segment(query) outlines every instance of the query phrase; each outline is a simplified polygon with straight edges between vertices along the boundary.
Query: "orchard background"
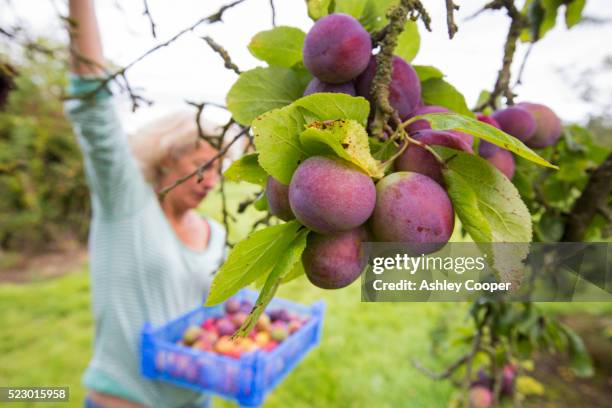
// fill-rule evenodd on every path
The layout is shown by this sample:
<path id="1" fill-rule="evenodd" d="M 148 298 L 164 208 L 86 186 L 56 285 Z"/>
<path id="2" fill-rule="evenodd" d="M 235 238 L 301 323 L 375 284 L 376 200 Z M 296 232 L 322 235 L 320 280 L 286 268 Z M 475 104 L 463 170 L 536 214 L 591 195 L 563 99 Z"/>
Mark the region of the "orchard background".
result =
<path id="1" fill-rule="evenodd" d="M 63 36 L 47 36 L 41 27 L 57 27 L 64 12 L 61 2 L 48 2 L 51 12 L 29 15 L 31 4 L 6 1 L 0 23 L 2 41 L 2 86 L 14 88 L 0 116 L 0 185 L 2 197 L 0 231 L 1 281 L 18 281 L 0 285 L 2 317 L 0 384 L 71 384 L 75 406 L 80 404 L 79 376 L 88 358 L 91 324 L 89 315 L 87 278 L 78 242 L 84 241 L 89 210 L 80 157 L 61 107 L 65 77 Z M 547 170 L 519 160 L 513 181 L 532 214 L 534 242 L 610 240 L 610 221 L 609 156 L 611 138 L 608 95 L 610 61 L 597 45 L 609 32 L 603 2 L 572 1 L 496 2 L 445 7 L 453 2 L 423 1 L 431 21 L 432 35 L 424 28 L 424 11 L 411 13 L 419 23 L 411 23 L 408 40 L 400 44 L 404 56 L 418 64 L 435 66 L 447 76 L 431 78 L 443 84 L 430 94 L 430 104 L 441 104 L 461 113 L 496 107 L 515 100 L 548 103 L 564 120 L 565 129 L 560 144 L 537 153 L 559 167 L 559 171 Z M 442 406 L 460 403 L 469 384 L 434 381 L 421 372 L 466 376 L 464 372 L 448 372 L 476 336 L 467 316 L 469 305 L 434 304 L 420 305 L 358 304 L 358 285 L 334 292 L 320 291 L 302 278 L 281 287 L 277 294 L 305 302 L 324 297 L 329 309 L 323 346 L 297 370 L 269 400 L 269 405 L 337 405 Z M 250 38 L 257 32 L 283 24 L 310 29 L 308 17 L 336 8 L 363 19 L 364 1 L 311 1 L 308 11 L 304 2 L 247 0 L 215 5 L 186 5 L 166 24 L 164 6 L 151 1 L 141 4 L 99 3 L 104 25 L 123 24 L 137 27 L 129 46 L 111 50 L 114 84 L 125 105 L 125 122 L 132 129 L 158 112 L 188 101 L 195 118 L 224 122 L 231 116 L 224 110 L 225 94 L 236 79 L 235 74 L 266 63 L 253 60 L 247 51 L 272 65 L 278 56 L 257 48 Z M 515 313 L 517 322 L 550 318 L 557 315 L 583 335 L 591 357 L 574 349 L 583 343 L 577 339 L 560 364 L 537 347 L 513 362 L 521 366 L 521 381 L 517 384 L 516 403 L 540 404 L 605 406 L 610 397 L 610 306 L 606 304 L 583 305 L 545 305 L 530 315 Z M 255 208 L 259 188 L 226 180 L 201 209 L 229 225 L 229 244 L 236 244 L 255 227 L 278 222 Z M 105 44 L 123 44 L 122 30 L 106 30 Z M 591 374 L 590 358 L 595 364 L 595 376 L 583 381 L 576 376 Z M 243 113 L 229 107 L 234 117 L 245 123 Z M 451 240 L 467 239 L 457 227 Z M 511 56 L 515 39 L 519 50 Z M 489 9 L 474 16 L 487 3 Z M 401 2 L 413 7 L 420 2 Z M 48 275 L 67 275 L 51 280 Z M 196 9 L 203 20 L 194 19 Z M 384 7 L 375 12 L 384 17 Z"/>

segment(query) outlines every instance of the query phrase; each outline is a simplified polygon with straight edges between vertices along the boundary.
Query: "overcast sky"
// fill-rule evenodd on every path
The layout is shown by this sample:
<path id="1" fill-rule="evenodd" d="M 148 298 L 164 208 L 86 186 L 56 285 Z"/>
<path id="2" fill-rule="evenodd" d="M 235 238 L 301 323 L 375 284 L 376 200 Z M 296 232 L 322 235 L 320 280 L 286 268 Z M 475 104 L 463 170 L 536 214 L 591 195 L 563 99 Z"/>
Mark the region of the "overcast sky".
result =
<path id="1" fill-rule="evenodd" d="M 239 67 L 244 70 L 263 64 L 251 56 L 246 47 L 251 37 L 259 31 L 271 28 L 271 15 L 267 0 L 248 0 L 224 14 L 225 23 L 203 26 L 170 46 L 155 53 L 128 71 L 131 85 L 143 88 L 145 94 L 156 102 L 151 108 L 144 107 L 132 115 L 127 99 L 119 98 L 119 105 L 126 128 L 132 130 L 148 120 L 169 111 L 184 108 L 184 100 L 224 102 L 225 95 L 237 76 L 224 68 L 222 62 L 199 37 L 208 34 L 226 48 Z M 448 80 L 464 93 L 471 107 L 482 89 L 491 89 L 502 60 L 503 45 L 509 22 L 503 12 L 487 12 L 470 21 L 462 21 L 484 4 L 485 0 L 456 0 L 462 6 L 458 16 L 459 31 L 453 41 L 447 38 L 444 0 L 425 0 L 424 4 L 430 12 L 433 22 L 433 32 L 429 33 L 421 26 L 421 51 L 413 63 L 436 66 L 446 74 Z M 545 103 L 553 108 L 566 121 L 583 121 L 592 108 L 581 101 L 576 86 L 558 73 L 559 69 L 566 69 L 575 76 L 583 69 L 599 66 L 606 55 L 611 55 L 612 24 L 578 26 L 568 31 L 562 23 L 535 46 L 527 63 L 522 85 L 517 89 L 519 99 Z M 231 0 L 149 0 L 150 10 L 157 24 L 157 40 L 152 38 L 148 21 L 143 15 L 143 1 L 98 0 L 96 4 L 107 57 L 119 65 L 124 65 L 157 43 L 166 39 L 203 16 L 210 14 Z M 3 2 L 0 21 L 19 15 L 36 32 L 65 40 L 50 0 L 12 0 L 13 10 L 7 9 Z M 307 31 L 313 22 L 307 17 L 304 0 L 275 0 L 277 11 L 277 24 L 295 26 Z M 588 0 L 587 13 L 599 17 L 612 17 L 610 0 Z M 612 78 L 609 73 L 597 78 L 608 95 L 612 90 Z M 514 69 L 516 74 L 526 47 L 521 45 Z M 216 120 L 224 120 L 218 112 L 211 112 Z M 63 10 L 62 1 L 56 0 L 57 7 Z"/>

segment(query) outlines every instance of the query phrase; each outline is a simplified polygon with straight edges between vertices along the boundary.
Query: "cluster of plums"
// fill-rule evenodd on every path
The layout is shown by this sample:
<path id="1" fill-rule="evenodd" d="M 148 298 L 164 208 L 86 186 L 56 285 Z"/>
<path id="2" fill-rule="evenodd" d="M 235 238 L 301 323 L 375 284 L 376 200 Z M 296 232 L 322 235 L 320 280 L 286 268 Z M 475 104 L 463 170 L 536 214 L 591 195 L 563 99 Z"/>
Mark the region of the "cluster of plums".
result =
<path id="1" fill-rule="evenodd" d="M 416 253 L 432 253 L 448 243 L 454 227 L 454 210 L 445 188 L 440 164 L 428 150 L 416 144 L 410 144 L 394 162 L 394 171 L 374 184 L 373 180 L 353 165 L 336 157 L 313 156 L 299 164 L 288 186 L 271 177 L 267 181 L 266 192 L 270 213 L 286 221 L 296 219 L 311 230 L 302 259 L 308 279 L 319 288 L 333 289 L 344 287 L 356 280 L 366 266 L 367 258 L 362 243 L 366 241 L 399 242 L 406 244 Z M 337 13 L 319 19 L 306 36 L 303 52 L 305 66 L 314 77 L 305 90 L 304 95 L 321 92 L 332 92 L 363 96 L 374 106 L 371 88 L 376 69 L 376 59 L 372 54 L 371 37 L 356 19 L 348 15 Z M 497 127 L 534 147 L 542 147 L 555 143 L 561 132 L 561 123 L 552 111 L 543 105 L 524 103 L 496 112 L 492 116 L 478 115 L 480 120 Z M 389 101 L 403 121 L 419 115 L 437 112 L 449 112 L 445 107 L 423 106 L 420 81 L 414 67 L 396 55 L 393 59 Z M 432 130 L 429 121 L 420 119 L 407 125 L 406 131 L 411 137 L 426 145 L 439 145 L 473 154 L 473 136 L 461 132 Z M 478 152 L 510 178 L 514 172 L 514 160 L 511 153 L 492 144 L 481 141 Z"/>
<path id="2" fill-rule="evenodd" d="M 478 378 L 472 382 L 469 392 L 470 406 L 474 408 L 489 408 L 493 403 L 493 397 L 494 381 L 492 377 L 480 369 L 478 372 Z M 514 393 L 516 378 L 516 368 L 513 364 L 508 364 L 503 367 L 501 386 L 500 389 L 500 395 L 503 396 L 511 397 Z"/>
<path id="3" fill-rule="evenodd" d="M 290 311 L 283 309 L 275 309 L 261 314 L 254 328 L 247 337 L 230 338 L 245 321 L 253 307 L 252 303 L 247 300 L 238 301 L 232 298 L 227 301 L 224 306 L 225 314 L 221 316 L 208 318 L 200 325 L 191 325 L 184 332 L 179 344 L 201 350 L 214 352 L 234 358 L 239 358 L 242 354 L 258 350 L 269 351 L 273 350 L 282 342 L 302 327 L 307 320 Z"/>

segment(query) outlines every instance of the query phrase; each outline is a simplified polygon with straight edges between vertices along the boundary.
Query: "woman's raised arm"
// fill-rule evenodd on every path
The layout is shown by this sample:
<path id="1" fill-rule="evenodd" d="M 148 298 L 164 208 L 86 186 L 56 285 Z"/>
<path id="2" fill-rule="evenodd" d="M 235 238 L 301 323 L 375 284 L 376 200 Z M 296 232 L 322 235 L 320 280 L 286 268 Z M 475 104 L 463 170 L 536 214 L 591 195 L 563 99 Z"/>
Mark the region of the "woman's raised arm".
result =
<path id="1" fill-rule="evenodd" d="M 114 107 L 110 91 L 102 84 L 105 74 L 103 53 L 93 0 L 69 0 L 69 7 L 72 26 L 70 31 L 71 61 L 71 72 L 69 90 L 69 95 L 84 95 L 67 101 L 65 105 L 67 114 L 73 123 L 75 132 L 84 156 L 89 185 L 94 205 L 94 213 L 114 218 L 132 214 L 154 196 L 146 184 L 128 144 L 127 138 L 124 132 Z"/>
<path id="2" fill-rule="evenodd" d="M 71 51 L 71 62 L 70 66 L 73 73 L 84 76 L 98 76 L 103 74 L 104 59 L 102 45 L 93 0 L 69 0 L 69 14 L 71 25 L 70 33 Z"/>

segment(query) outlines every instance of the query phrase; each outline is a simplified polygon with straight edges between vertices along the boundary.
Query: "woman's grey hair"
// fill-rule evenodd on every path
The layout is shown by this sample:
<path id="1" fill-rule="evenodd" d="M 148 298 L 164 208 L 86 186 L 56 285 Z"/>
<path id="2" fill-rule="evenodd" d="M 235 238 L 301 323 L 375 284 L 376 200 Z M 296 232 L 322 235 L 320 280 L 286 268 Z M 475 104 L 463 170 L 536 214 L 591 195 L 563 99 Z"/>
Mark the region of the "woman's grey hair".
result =
<path id="1" fill-rule="evenodd" d="M 161 165 L 167 157 L 178 157 L 190 149 L 195 148 L 198 143 L 206 143 L 199 138 L 199 133 L 194 113 L 183 111 L 179 111 L 167 115 L 153 121 L 141 128 L 130 137 L 130 144 L 134 155 L 137 160 L 146 180 L 151 183 L 156 183 L 161 172 Z M 202 132 L 206 135 L 220 135 L 222 131 L 222 126 L 209 122 L 201 123 Z"/>

